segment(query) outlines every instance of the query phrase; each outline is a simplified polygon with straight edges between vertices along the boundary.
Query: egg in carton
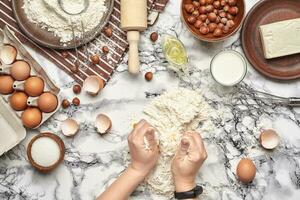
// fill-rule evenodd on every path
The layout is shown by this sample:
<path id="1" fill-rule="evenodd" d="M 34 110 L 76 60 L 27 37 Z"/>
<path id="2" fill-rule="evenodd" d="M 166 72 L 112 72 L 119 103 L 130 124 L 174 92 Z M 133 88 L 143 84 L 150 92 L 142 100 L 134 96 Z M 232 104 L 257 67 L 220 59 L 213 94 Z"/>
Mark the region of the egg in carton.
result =
<path id="1" fill-rule="evenodd" d="M 43 69 L 33 58 L 22 45 L 20 41 L 15 37 L 14 33 L 6 26 L 2 31 L 0 28 L 0 95 L 2 98 L 0 104 L 5 104 L 5 109 L 0 110 L 0 115 L 5 116 L 5 110 L 17 116 L 13 122 L 9 122 L 10 124 L 17 123 L 21 123 L 27 128 L 31 128 L 36 129 L 48 119 L 59 109 L 60 105 L 59 89 L 50 79 Z M 0 148 L 0 155 L 3 153 Z M 0 134 L 0 140 L 1 138 L 1 132 Z"/>

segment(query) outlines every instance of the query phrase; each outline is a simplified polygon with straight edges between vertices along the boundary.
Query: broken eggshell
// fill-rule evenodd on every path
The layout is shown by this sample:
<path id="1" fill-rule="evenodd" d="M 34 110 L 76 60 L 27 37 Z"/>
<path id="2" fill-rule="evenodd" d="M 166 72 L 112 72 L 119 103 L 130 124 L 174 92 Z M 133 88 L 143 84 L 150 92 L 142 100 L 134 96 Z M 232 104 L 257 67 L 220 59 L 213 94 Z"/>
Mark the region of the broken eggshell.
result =
<path id="1" fill-rule="evenodd" d="M 108 133 L 112 126 L 112 123 L 109 117 L 103 114 L 100 114 L 96 117 L 95 126 L 97 129 L 98 133 L 100 133 L 102 135 Z"/>
<path id="2" fill-rule="evenodd" d="M 98 94 L 100 90 L 102 90 L 104 86 L 104 81 L 100 78 L 97 76 L 92 75 L 92 76 L 87 77 L 83 83 L 83 90 L 84 90 L 89 94 L 94 96 Z"/>
<path id="3" fill-rule="evenodd" d="M 17 54 L 17 49 L 14 47 L 10 45 L 5 45 L 1 47 L 0 53 L 0 57 L 1 61 L 5 64 L 11 64 L 16 60 Z"/>
<path id="4" fill-rule="evenodd" d="M 264 148 L 270 150 L 271 150 L 277 147 L 279 143 L 280 139 L 278 135 L 275 130 L 270 129 L 266 129 L 268 130 L 263 130 L 260 135 L 260 139 L 259 137 L 260 142 L 263 147 Z"/>
<path id="5" fill-rule="evenodd" d="M 79 125 L 76 120 L 75 120 L 71 118 L 64 120 L 61 125 L 61 129 L 63 134 L 68 137 L 72 137 L 73 136 L 77 133 L 79 129 Z"/>

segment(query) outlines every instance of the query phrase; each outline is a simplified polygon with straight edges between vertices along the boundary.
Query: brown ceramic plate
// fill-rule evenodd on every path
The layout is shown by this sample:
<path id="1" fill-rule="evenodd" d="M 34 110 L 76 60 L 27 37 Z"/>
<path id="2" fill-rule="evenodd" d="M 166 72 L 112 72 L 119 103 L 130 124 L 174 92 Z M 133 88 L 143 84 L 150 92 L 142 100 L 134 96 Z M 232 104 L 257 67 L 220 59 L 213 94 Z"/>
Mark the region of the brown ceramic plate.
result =
<path id="1" fill-rule="evenodd" d="M 204 35 L 199 32 L 199 29 L 197 29 L 187 21 L 187 19 L 190 14 L 188 14 L 184 8 L 185 3 L 186 4 L 190 4 L 194 1 L 192 0 L 182 0 L 181 7 L 181 16 L 184 23 L 187 27 L 190 32 L 197 38 L 200 40 L 208 42 L 217 42 L 222 41 L 230 37 L 236 33 L 239 29 L 241 26 L 246 12 L 245 9 L 245 1 L 243 0 L 237 0 L 237 6 L 239 10 L 239 11 L 234 20 L 235 24 L 230 30 L 228 33 L 224 34 L 220 37 L 216 37 L 211 33 Z"/>
<path id="2" fill-rule="evenodd" d="M 33 23 L 29 22 L 24 10 L 22 7 L 24 4 L 24 0 L 12 0 L 12 7 L 15 18 L 19 26 L 24 33 L 31 39 L 37 43 L 41 45 L 49 48 L 60 49 L 70 49 L 74 48 L 74 42 L 72 41 L 64 45 L 59 42 L 59 37 L 55 36 L 53 33 L 48 31 Z M 107 10 L 103 16 L 101 21 L 95 29 L 85 33 L 87 37 L 83 40 L 77 41 L 77 46 L 81 46 L 86 43 L 92 40 L 99 35 L 103 27 L 106 25 L 113 10 L 114 0 L 106 0 L 105 3 Z"/>
<path id="3" fill-rule="evenodd" d="M 300 54 L 297 54 L 278 58 L 270 59 L 264 59 L 263 49 L 259 32 L 259 26 L 262 25 L 289 19 L 300 18 L 300 1 L 296 0 L 263 0 L 259 2 L 251 9 L 246 18 L 242 29 L 241 38 L 242 46 L 245 54 L 248 60 L 256 70 L 268 77 L 280 80 L 290 80 L 295 79 L 300 77 Z"/>

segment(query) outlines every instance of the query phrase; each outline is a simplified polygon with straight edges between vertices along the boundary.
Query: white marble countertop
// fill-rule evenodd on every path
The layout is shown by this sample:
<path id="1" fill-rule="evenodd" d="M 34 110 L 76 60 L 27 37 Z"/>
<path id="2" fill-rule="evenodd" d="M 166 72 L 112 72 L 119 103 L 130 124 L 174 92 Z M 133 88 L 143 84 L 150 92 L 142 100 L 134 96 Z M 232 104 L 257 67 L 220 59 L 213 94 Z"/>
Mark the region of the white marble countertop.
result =
<path id="1" fill-rule="evenodd" d="M 205 193 L 201 199 L 237 199 L 293 200 L 300 199 L 300 110 L 271 105 L 268 101 L 259 101 L 254 99 L 252 91 L 242 95 L 238 91 L 251 87 L 278 95 L 287 96 L 300 96 L 300 80 L 287 83 L 274 82 L 257 73 L 250 65 L 245 81 L 236 88 L 226 90 L 214 83 L 209 73 L 208 69 L 211 58 L 222 49 L 232 49 L 242 52 L 239 39 L 239 33 L 226 41 L 214 44 L 208 44 L 199 41 L 192 36 L 181 22 L 179 14 L 180 0 L 171 0 L 156 24 L 145 32 L 142 38 L 141 53 L 142 69 L 143 73 L 150 70 L 154 72 L 154 79 L 150 82 L 145 81 L 142 74 L 134 78 L 129 75 L 126 70 L 126 57 L 120 65 L 107 86 L 97 98 L 91 98 L 84 94 L 79 95 L 81 106 L 58 111 L 54 116 L 37 130 L 33 131 L 28 131 L 26 139 L 20 144 L 0 158 L 0 199 L 49 200 L 91 200 L 104 190 L 107 185 L 118 176 L 124 168 L 123 159 L 123 153 L 127 145 L 127 137 L 133 121 L 137 120 L 145 105 L 154 97 L 169 88 L 177 86 L 202 89 L 208 102 L 214 109 L 223 108 L 227 112 L 213 121 L 217 128 L 217 132 L 203 136 L 206 144 L 209 157 L 199 172 L 198 180 L 204 187 Z M 27 161 L 26 150 L 28 141 L 39 132 L 54 132 L 64 140 L 66 147 L 65 161 L 54 171 L 48 174 L 42 174 L 33 169 Z M 180 78 L 165 68 L 166 63 L 159 42 L 152 44 L 149 39 L 151 31 L 158 31 L 159 34 L 168 33 L 178 36 L 185 44 L 189 55 L 190 73 L 184 77 Z M 31 52 L 61 89 L 63 97 L 71 99 L 75 96 L 72 92 L 73 80 L 36 52 Z M 256 164 L 257 172 L 255 180 L 250 185 L 243 185 L 236 180 L 235 169 L 238 160 L 246 156 L 252 158 Z M 282 138 L 279 147 L 273 151 L 262 150 L 258 142 L 260 128 L 274 128 Z M 73 117 L 81 123 L 80 133 L 73 138 L 65 138 L 60 131 L 60 122 L 68 117 Z M 112 132 L 105 136 L 98 135 L 94 127 L 95 116 L 100 113 L 104 113 L 110 116 L 113 122 Z M 149 191 L 138 191 L 133 194 L 133 199 L 158 199 Z M 258 0 L 247 0 L 247 11 Z"/>

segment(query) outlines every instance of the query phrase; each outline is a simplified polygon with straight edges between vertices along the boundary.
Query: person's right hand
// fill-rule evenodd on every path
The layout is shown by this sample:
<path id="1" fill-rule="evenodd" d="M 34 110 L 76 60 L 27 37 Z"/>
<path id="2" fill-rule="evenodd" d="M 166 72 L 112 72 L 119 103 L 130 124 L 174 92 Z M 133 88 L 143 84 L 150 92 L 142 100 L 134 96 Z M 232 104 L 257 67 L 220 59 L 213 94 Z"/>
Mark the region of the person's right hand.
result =
<path id="1" fill-rule="evenodd" d="M 176 192 L 183 192 L 188 191 L 192 189 L 196 186 L 195 179 L 198 171 L 207 157 L 207 154 L 201 137 L 199 133 L 193 132 L 187 132 L 183 134 L 179 147 L 176 154 L 173 159 L 171 168 L 172 170 L 175 187 Z"/>

